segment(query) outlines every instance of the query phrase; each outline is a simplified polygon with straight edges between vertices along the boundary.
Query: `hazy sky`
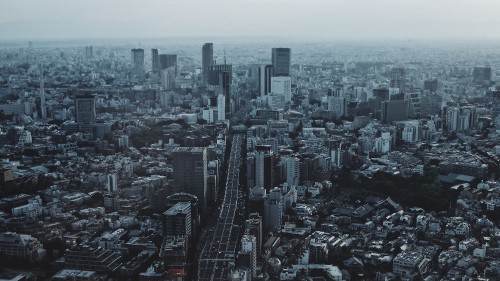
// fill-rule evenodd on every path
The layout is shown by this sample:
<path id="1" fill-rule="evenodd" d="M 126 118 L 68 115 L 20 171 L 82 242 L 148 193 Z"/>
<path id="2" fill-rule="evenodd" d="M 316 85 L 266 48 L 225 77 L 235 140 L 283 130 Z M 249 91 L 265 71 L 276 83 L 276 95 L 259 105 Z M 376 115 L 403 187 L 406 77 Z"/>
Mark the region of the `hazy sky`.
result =
<path id="1" fill-rule="evenodd" d="M 429 38 L 460 39 L 500 39 L 500 0 L 0 0 L 0 40 L 20 39 L 95 38 L 156 37 L 185 36 L 268 36 L 328 39 L 415 39 Z"/>

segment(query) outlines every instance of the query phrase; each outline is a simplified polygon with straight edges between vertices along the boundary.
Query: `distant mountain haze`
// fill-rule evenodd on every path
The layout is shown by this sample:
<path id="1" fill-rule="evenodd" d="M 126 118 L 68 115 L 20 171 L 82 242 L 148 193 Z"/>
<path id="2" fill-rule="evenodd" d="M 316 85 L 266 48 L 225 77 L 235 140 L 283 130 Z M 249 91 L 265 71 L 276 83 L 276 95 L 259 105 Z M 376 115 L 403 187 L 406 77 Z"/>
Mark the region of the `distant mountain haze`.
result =
<path id="1" fill-rule="evenodd" d="M 143 1 L 121 0 L 108 0 L 104 1 L 92 0 L 17 0 L 15 1 L 2 1 L 0 12 L 0 40 L 103 38 L 190 36 L 277 36 L 303 38 L 344 39 L 496 39 L 500 38 L 500 18 L 496 15 L 500 9 L 500 1 L 494 0 L 323 0 L 187 0 L 180 1 L 150 0 Z"/>

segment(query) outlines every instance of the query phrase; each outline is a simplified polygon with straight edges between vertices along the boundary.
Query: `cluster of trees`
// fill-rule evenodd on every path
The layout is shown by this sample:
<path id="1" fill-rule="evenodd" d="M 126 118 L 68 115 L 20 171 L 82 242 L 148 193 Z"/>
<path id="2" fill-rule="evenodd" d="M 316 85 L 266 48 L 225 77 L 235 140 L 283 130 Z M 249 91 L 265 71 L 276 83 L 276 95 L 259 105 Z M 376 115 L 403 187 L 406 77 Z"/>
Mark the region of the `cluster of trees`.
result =
<path id="1" fill-rule="evenodd" d="M 137 133 L 132 135 L 130 139 L 134 147 L 138 148 L 145 147 L 151 144 L 163 139 L 164 132 L 162 127 L 175 123 L 181 125 L 184 130 L 188 130 L 189 126 L 182 118 L 178 120 L 174 120 L 162 121 L 154 125 L 149 128 L 142 129 L 141 131 Z"/>
<path id="2" fill-rule="evenodd" d="M 428 211 L 443 211 L 449 208 L 451 203 L 454 207 L 459 191 L 451 191 L 448 186 L 443 185 L 438 179 L 438 174 L 432 174 L 424 176 L 418 175 L 414 175 L 408 178 L 381 172 L 375 173 L 372 178 L 362 177 L 354 178 L 348 169 L 342 169 L 339 174 L 337 181 L 341 186 L 360 189 L 384 197 L 391 197 L 405 206 L 415 206 L 423 208 Z"/>

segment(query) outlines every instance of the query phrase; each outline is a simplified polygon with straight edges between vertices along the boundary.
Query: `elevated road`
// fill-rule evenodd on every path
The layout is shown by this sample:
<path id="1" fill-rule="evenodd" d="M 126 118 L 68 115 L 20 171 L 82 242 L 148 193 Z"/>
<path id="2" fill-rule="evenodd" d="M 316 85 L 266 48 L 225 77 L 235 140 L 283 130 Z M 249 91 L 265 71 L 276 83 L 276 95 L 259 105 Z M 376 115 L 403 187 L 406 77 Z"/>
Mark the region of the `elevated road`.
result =
<path id="1" fill-rule="evenodd" d="M 242 147 L 244 139 L 244 134 L 235 134 L 233 138 L 228 166 L 225 191 L 223 200 L 216 226 L 209 231 L 209 236 L 204 246 L 198 261 L 198 280 L 205 281 L 227 280 L 231 266 L 235 265 L 236 251 L 238 244 L 238 239 L 242 231 L 241 226 L 235 224 L 235 219 L 238 207 L 239 189 L 240 170 L 242 163 Z"/>

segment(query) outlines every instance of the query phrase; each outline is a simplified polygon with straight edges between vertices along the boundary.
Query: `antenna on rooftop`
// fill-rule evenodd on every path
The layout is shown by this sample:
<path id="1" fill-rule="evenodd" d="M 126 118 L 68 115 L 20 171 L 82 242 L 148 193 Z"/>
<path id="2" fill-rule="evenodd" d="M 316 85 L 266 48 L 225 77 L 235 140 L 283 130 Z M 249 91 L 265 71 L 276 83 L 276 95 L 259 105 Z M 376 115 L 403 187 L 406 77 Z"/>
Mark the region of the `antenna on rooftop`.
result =
<path id="1" fill-rule="evenodd" d="M 228 64 L 226 62 L 226 57 L 225 50 L 223 50 L 224 60 L 224 65 Z"/>

